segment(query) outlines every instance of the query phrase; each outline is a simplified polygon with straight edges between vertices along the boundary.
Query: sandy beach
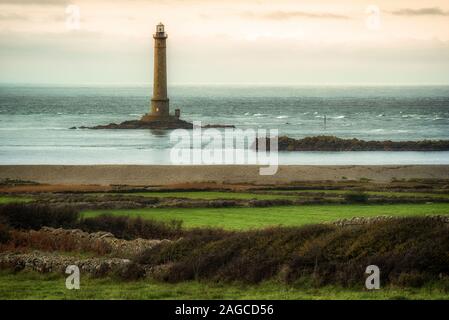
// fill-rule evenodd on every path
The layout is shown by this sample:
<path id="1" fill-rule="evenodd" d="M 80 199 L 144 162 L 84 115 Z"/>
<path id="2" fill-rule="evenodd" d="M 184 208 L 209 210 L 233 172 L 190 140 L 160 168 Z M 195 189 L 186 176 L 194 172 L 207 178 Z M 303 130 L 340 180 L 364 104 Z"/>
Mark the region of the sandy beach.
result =
<path id="1" fill-rule="evenodd" d="M 395 179 L 449 179 L 449 165 L 400 165 L 378 166 L 310 166 L 304 165 L 280 166 L 278 172 L 272 176 L 265 176 L 259 175 L 259 166 L 242 165 L 226 166 L 175 166 L 153 165 L 1 165 L 0 170 L 0 179 L 23 180 L 46 184 L 79 185 L 138 185 L 161 186 L 190 183 L 243 184 L 285 184 L 303 181 L 335 181 L 369 179 L 375 182 L 388 182 Z"/>

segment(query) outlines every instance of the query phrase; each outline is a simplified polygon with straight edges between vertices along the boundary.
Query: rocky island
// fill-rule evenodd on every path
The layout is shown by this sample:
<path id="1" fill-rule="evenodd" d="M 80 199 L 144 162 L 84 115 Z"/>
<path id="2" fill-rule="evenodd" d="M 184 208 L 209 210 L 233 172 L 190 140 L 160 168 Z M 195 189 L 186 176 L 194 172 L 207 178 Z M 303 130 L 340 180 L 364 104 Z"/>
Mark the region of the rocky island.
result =
<path id="1" fill-rule="evenodd" d="M 153 97 L 151 100 L 150 112 L 142 116 L 140 120 L 130 120 L 122 122 L 118 124 L 112 123 L 104 125 L 72 127 L 69 129 L 153 129 L 160 130 L 183 129 L 193 129 L 193 124 L 184 120 L 180 119 L 181 109 L 176 109 L 174 115 L 170 114 L 169 107 L 169 100 L 167 92 L 167 74 L 166 51 L 166 42 L 167 36 L 164 25 L 161 23 L 156 26 L 156 32 L 153 36 L 154 40 L 154 68 Z M 209 125 L 203 126 L 203 128 L 234 128 L 234 125 Z"/>
<path id="2" fill-rule="evenodd" d="M 409 141 L 393 141 L 389 140 L 383 141 L 367 141 L 354 138 L 352 139 L 344 139 L 333 136 L 326 136 L 321 136 L 307 137 L 300 139 L 296 139 L 285 136 L 278 137 L 278 150 L 281 151 L 449 151 L 449 140 L 431 140 Z M 268 150 L 269 149 L 270 143 L 269 138 L 267 138 L 266 144 Z M 256 140 L 254 148 L 258 151 L 258 140 Z"/>
<path id="3" fill-rule="evenodd" d="M 112 123 L 104 125 L 99 125 L 91 127 L 86 126 L 74 127 L 69 129 L 156 129 L 161 130 L 184 129 L 193 129 L 194 125 L 192 123 L 179 119 L 175 119 L 168 121 L 146 121 L 142 120 L 129 120 L 118 124 L 116 123 Z M 219 125 L 209 124 L 201 127 L 204 128 L 236 128 L 232 125 Z"/>

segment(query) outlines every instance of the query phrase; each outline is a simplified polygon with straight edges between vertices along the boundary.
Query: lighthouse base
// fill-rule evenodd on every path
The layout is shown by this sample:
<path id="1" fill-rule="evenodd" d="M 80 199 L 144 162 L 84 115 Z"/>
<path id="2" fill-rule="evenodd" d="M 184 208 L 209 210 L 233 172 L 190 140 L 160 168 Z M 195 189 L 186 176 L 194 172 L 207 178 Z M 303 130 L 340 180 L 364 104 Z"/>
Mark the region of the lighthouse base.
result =
<path id="1" fill-rule="evenodd" d="M 144 122 L 159 123 L 172 123 L 187 122 L 180 119 L 179 118 L 179 117 L 172 115 L 163 115 L 165 116 L 150 114 L 152 113 L 149 113 L 145 114 L 141 117 L 140 121 Z"/>
<path id="2" fill-rule="evenodd" d="M 178 129 L 193 129 L 193 124 L 175 117 L 158 118 L 154 118 L 148 117 L 143 116 L 141 120 L 131 120 L 122 122 L 118 124 L 112 123 L 105 125 L 100 125 L 92 127 L 89 127 L 89 129 L 157 129 L 161 130 Z"/>
<path id="3" fill-rule="evenodd" d="M 77 128 L 79 129 L 151 129 L 162 130 L 185 129 L 193 129 L 193 124 L 189 122 L 182 120 L 177 116 L 170 115 L 161 117 L 150 114 L 146 114 L 139 120 L 129 120 L 118 124 L 114 123 L 103 125 L 99 125 L 91 127 L 87 127 L 83 126 Z M 204 128 L 234 128 L 234 125 L 210 125 L 202 126 Z M 70 129 L 77 129 L 75 126 Z"/>

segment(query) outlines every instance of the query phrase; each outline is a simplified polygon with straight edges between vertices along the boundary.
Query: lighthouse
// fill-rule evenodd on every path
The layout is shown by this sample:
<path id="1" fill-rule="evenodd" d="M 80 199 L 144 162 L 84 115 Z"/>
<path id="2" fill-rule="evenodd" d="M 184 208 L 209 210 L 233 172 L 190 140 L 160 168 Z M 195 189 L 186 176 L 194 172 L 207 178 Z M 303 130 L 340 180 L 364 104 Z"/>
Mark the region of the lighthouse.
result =
<path id="1" fill-rule="evenodd" d="M 166 51 L 166 43 L 167 35 L 165 32 L 163 23 L 159 23 L 156 27 L 156 32 L 153 36 L 154 40 L 154 72 L 153 97 L 151 101 L 151 114 L 155 117 L 169 117 L 169 100 L 167 94 L 167 74 Z"/>
<path id="2" fill-rule="evenodd" d="M 175 110 L 175 115 L 171 116 L 169 112 L 169 100 L 167 91 L 167 70 L 166 47 L 167 34 L 165 32 L 165 26 L 160 22 L 156 27 L 156 31 L 153 35 L 154 43 L 154 68 L 153 95 L 151 100 L 150 113 L 144 115 L 141 120 L 144 121 L 155 122 L 153 121 L 162 122 L 167 122 L 176 121 L 180 115 L 180 110 Z"/>
<path id="3" fill-rule="evenodd" d="M 112 123 L 105 125 L 99 125 L 91 127 L 80 127 L 80 128 L 103 129 L 152 129 L 161 130 L 184 129 L 193 129 L 193 124 L 187 121 L 180 119 L 180 109 L 175 109 L 174 115 L 170 115 L 169 108 L 169 100 L 167 91 L 167 72 L 166 43 L 167 35 L 163 24 L 159 23 L 156 27 L 156 31 L 153 35 L 154 41 L 154 70 L 153 93 L 150 105 L 150 112 L 145 114 L 138 120 L 130 120 L 122 122 L 118 124 Z M 206 128 L 233 128 L 233 125 L 212 125 L 208 124 Z"/>

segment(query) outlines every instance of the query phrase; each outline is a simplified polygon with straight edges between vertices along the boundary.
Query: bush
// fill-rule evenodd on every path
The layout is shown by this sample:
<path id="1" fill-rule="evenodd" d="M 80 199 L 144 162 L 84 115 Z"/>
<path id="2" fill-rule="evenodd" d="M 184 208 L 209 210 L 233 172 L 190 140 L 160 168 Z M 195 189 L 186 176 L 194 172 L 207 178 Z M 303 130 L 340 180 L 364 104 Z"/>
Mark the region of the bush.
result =
<path id="1" fill-rule="evenodd" d="M 77 226 L 84 231 L 89 232 L 106 231 L 112 233 L 115 237 L 129 240 L 137 238 L 154 239 L 169 239 L 176 238 L 182 235 L 182 221 L 178 220 L 172 220 L 168 222 L 139 218 L 132 218 L 124 216 L 114 216 L 105 214 L 95 217 L 82 219 Z"/>
<path id="2" fill-rule="evenodd" d="M 429 218 L 404 218 L 353 227 L 345 227 L 316 239 L 308 241 L 292 258 L 289 268 L 289 281 L 294 281 L 303 275 L 308 275 L 312 273 L 318 278 L 321 284 L 327 284 L 336 283 L 344 285 L 351 285 L 359 283 L 367 265 L 373 264 L 379 266 L 382 274 L 382 279 L 386 282 L 395 282 L 402 273 L 420 274 L 424 279 L 436 279 L 441 274 L 449 274 L 449 234 L 448 226 Z"/>
<path id="3" fill-rule="evenodd" d="M 281 278 L 290 283 L 296 283 L 302 279 L 310 279 L 316 285 L 336 284 L 348 286 L 364 284 L 366 266 L 374 264 L 380 267 L 382 283 L 391 283 L 406 286 L 415 286 L 439 279 L 443 275 L 449 275 L 449 226 L 432 218 L 403 218 L 355 226 L 338 227 L 330 225 L 311 225 L 302 227 L 274 228 L 263 230 L 217 234 L 198 236 L 188 235 L 181 240 L 157 246 L 145 252 L 138 257 L 137 262 L 151 266 L 166 265 L 157 277 L 170 283 L 195 279 L 231 282 L 236 281 L 255 283 L 274 278 Z"/>
<path id="4" fill-rule="evenodd" d="M 191 235 L 174 243 L 158 246 L 143 253 L 138 261 L 142 263 L 174 263 L 162 279 L 172 282 L 195 279 L 209 279 L 230 281 L 239 280 L 252 283 L 271 277 L 277 273 L 280 266 L 288 260 L 296 249 L 306 240 L 334 228 L 333 226 L 318 225 L 302 228 L 275 228 L 254 231 L 214 234 L 199 236 Z"/>
<path id="5" fill-rule="evenodd" d="M 89 239 L 90 238 L 81 238 L 73 233 L 51 233 L 43 231 L 24 231 L 14 230 L 10 232 L 10 237 L 8 243 L 5 248 L 10 251 L 19 251 L 25 248 L 28 249 L 34 249 L 46 251 L 64 251 L 69 252 L 73 251 L 92 252 L 99 255 L 103 255 L 111 253 L 112 249 L 110 245 L 102 241 Z"/>
<path id="6" fill-rule="evenodd" d="M 139 263 L 154 266 L 165 264 L 186 258 L 196 249 L 206 244 L 223 239 L 232 234 L 232 232 L 216 229 L 196 228 L 198 229 L 185 230 L 185 237 L 173 242 L 162 243 L 162 244 L 146 250 L 141 253 L 135 260 Z"/>
<path id="7" fill-rule="evenodd" d="M 250 200 L 249 202 L 249 206 L 254 207 L 264 207 L 277 206 L 292 205 L 293 203 L 293 201 L 292 200 L 284 199 L 267 199 L 263 200 Z"/>
<path id="8" fill-rule="evenodd" d="M 395 285 L 403 287 L 420 287 L 424 285 L 426 281 L 426 280 L 423 275 L 417 272 L 412 272 L 410 273 L 401 273 L 392 281 Z"/>
<path id="9" fill-rule="evenodd" d="M 37 230 L 44 226 L 59 228 L 59 227 L 68 228 L 75 226 L 79 218 L 79 213 L 71 207 L 55 207 L 31 203 L 28 204 L 24 203 L 13 203 L 0 206 L 0 218 L 7 222 L 12 228 L 21 229 L 32 229 Z"/>
<path id="10" fill-rule="evenodd" d="M 368 201 L 368 195 L 365 193 L 361 191 L 351 191 L 353 192 L 349 192 L 344 195 L 344 199 L 349 203 L 367 203 Z"/>
<path id="11" fill-rule="evenodd" d="M 10 229 L 8 225 L 4 223 L 1 222 L 1 219 L 0 221 L 0 244 L 2 244 L 8 242 L 10 239 Z"/>
<path id="12" fill-rule="evenodd" d="M 119 268 L 115 273 L 121 280 L 129 281 L 133 281 L 138 280 L 144 277 L 145 275 L 145 270 L 143 266 L 134 262 L 130 262 L 120 267 Z"/>

